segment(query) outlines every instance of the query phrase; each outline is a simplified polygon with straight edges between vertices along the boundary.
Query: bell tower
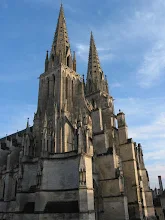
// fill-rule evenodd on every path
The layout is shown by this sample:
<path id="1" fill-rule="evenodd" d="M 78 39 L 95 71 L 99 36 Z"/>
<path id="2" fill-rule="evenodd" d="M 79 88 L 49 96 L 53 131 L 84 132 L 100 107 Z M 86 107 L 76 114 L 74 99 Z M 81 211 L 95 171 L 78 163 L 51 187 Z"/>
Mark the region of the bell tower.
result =
<path id="1" fill-rule="evenodd" d="M 73 126 L 75 118 L 72 113 L 74 112 L 76 116 L 75 107 L 73 110 L 73 106 L 78 106 L 77 102 L 79 103 L 80 99 L 77 101 L 76 96 L 80 93 L 83 94 L 83 84 L 80 76 L 76 72 L 76 57 L 75 53 L 72 60 L 72 56 L 69 40 L 64 13 L 63 5 L 61 4 L 57 25 L 50 53 L 47 50 L 45 61 L 45 72 L 39 76 L 39 88 L 38 105 L 37 112 L 34 118 L 34 131 L 36 139 L 36 148 L 39 156 L 43 150 L 45 156 L 51 153 L 60 152 L 58 153 L 74 150 L 74 141 L 73 134 L 74 130 Z M 46 119 L 47 123 L 44 123 Z M 68 122 L 66 126 L 66 121 Z"/>

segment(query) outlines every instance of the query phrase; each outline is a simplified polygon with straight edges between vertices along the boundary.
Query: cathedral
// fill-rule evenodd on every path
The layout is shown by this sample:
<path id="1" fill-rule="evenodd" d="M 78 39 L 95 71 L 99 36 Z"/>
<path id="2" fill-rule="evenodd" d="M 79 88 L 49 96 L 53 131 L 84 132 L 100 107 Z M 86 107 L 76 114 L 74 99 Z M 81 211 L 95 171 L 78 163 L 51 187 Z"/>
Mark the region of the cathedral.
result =
<path id="1" fill-rule="evenodd" d="M 149 185 L 149 180 L 148 173 L 145 167 L 141 143 L 137 144 L 132 138 L 128 138 L 128 129 L 124 113 L 120 111 L 115 115 L 114 108 L 114 98 L 109 94 L 107 79 L 101 67 L 99 58 L 93 35 L 91 32 L 90 41 L 87 75 L 86 80 L 76 72 L 76 54 L 71 52 L 63 6 L 61 5 L 56 29 L 50 53 L 47 52 L 45 62 L 45 69 L 39 78 L 39 82 L 38 103 L 32 127 L 30 126 L 28 121 L 25 129 L 14 134 L 8 135 L 0 140 L 0 220 L 152 220 L 156 219 L 154 209 L 152 192 Z"/>

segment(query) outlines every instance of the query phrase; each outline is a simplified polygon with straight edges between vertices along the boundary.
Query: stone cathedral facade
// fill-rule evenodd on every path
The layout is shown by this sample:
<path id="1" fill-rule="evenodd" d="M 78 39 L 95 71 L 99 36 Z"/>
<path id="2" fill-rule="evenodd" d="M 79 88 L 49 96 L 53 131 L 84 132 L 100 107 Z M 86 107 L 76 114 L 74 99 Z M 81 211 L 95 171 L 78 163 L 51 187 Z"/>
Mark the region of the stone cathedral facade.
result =
<path id="1" fill-rule="evenodd" d="M 45 61 L 45 69 L 44 73 L 40 75 L 39 82 L 38 107 L 34 117 L 34 122 L 33 127 L 29 127 L 29 121 L 25 130 L 13 134 L 0 139 L 0 220 L 7 220 L 118 220 L 147 220 L 156 219 L 153 204 L 152 192 L 149 186 L 149 180 L 147 171 L 145 167 L 141 145 L 128 138 L 128 130 L 124 113 L 120 111 L 115 115 L 114 108 L 113 98 L 109 93 L 107 80 L 101 67 L 93 36 L 91 33 L 87 77 L 86 82 L 76 71 L 76 57 L 75 52 L 72 56 L 64 15 L 63 5 L 61 5 L 58 21 L 50 54 L 47 53 Z"/>

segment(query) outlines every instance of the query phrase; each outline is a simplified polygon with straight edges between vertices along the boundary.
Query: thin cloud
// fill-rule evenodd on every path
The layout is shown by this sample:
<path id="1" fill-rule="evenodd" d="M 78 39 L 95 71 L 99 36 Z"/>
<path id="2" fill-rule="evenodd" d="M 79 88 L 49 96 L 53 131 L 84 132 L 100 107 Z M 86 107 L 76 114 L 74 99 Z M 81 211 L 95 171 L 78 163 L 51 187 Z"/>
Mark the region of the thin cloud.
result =
<path id="1" fill-rule="evenodd" d="M 118 88 L 122 87 L 122 84 L 118 82 L 114 82 L 116 83 L 113 83 L 109 86 L 112 88 Z"/>
<path id="2" fill-rule="evenodd" d="M 144 59 L 143 63 L 141 67 L 138 71 L 137 76 L 138 74 L 139 84 L 140 86 L 146 88 L 148 88 L 157 83 L 158 83 L 161 78 L 161 76 L 165 74 L 165 43 L 163 42 L 158 42 L 148 53 L 144 55 Z"/>
<path id="3" fill-rule="evenodd" d="M 156 113 L 158 114 L 157 119 L 153 120 L 153 122 L 152 123 L 148 123 L 140 126 L 132 126 L 131 129 L 131 137 L 136 138 L 140 138 L 141 140 L 150 139 L 157 139 L 157 138 L 161 139 L 161 138 L 165 140 L 165 134 L 162 133 L 163 130 L 165 130 L 165 123 L 162 122 L 165 121 L 165 112 L 164 112 L 160 114 Z M 160 121 L 160 117 L 161 119 L 163 121 Z"/>
<path id="4" fill-rule="evenodd" d="M 77 44 L 76 45 L 76 49 L 77 53 L 76 51 L 78 57 L 82 59 L 83 61 L 87 62 L 88 60 L 89 46 L 90 45 L 86 45 L 84 44 L 79 43 Z"/>
<path id="5" fill-rule="evenodd" d="M 142 52 L 142 59 L 139 59 L 140 63 L 139 62 L 139 67 L 137 71 L 137 75 L 138 83 L 142 88 L 149 88 L 159 83 L 162 75 L 165 75 L 165 45 L 164 41 L 165 37 L 165 32 L 164 28 L 165 24 L 165 16 L 164 12 L 165 8 L 165 3 L 161 0 L 156 1 L 150 1 L 150 4 L 144 7 L 143 5 L 139 11 L 135 11 L 134 16 L 133 14 L 133 19 L 130 19 L 129 25 L 126 31 L 127 36 L 137 40 L 136 43 L 138 45 L 144 44 Z"/>
<path id="6" fill-rule="evenodd" d="M 100 59 L 107 63 L 112 58 L 121 62 L 125 61 L 129 66 L 131 60 L 135 61 L 133 72 L 136 73 L 137 80 L 136 81 L 137 85 L 143 88 L 149 88 L 161 82 L 161 78 L 165 73 L 165 45 L 164 41 L 165 37 L 165 15 L 164 13 L 165 9 L 165 5 L 164 1 L 160 0 L 157 1 L 153 0 L 145 1 L 137 10 L 136 8 L 127 14 L 123 15 L 122 22 L 112 20 L 112 19 L 107 17 L 106 22 L 102 23 L 94 24 L 88 24 L 95 34 L 97 41 L 98 49 L 100 45 L 104 48 L 111 48 L 111 49 L 107 56 L 107 51 L 104 49 L 100 55 Z M 83 48 L 77 48 L 81 58 L 85 61 L 87 51 L 81 50 Z M 83 26 L 84 32 L 87 35 L 87 27 Z M 84 46 L 86 48 L 85 43 Z"/>
<path id="7" fill-rule="evenodd" d="M 129 66 L 131 61 L 136 61 L 136 65 L 134 65 L 132 72 L 136 73 L 137 80 L 136 81 L 137 85 L 143 88 L 149 88 L 158 84 L 161 82 L 161 78 L 165 73 L 165 45 L 164 41 L 165 37 L 165 28 L 164 30 L 165 22 L 165 5 L 164 0 L 146 0 L 145 2 L 140 0 L 137 9 L 136 7 L 130 11 L 128 10 L 122 18 L 122 22 L 118 20 L 112 20 L 107 14 L 107 20 L 103 23 L 93 24 L 88 21 L 88 24 L 81 24 L 81 30 L 74 34 L 74 38 L 79 39 L 81 43 L 76 44 L 77 54 L 83 62 L 87 62 L 88 58 L 89 42 L 84 41 L 85 37 L 89 35 L 89 29 L 94 31 L 97 41 L 97 45 L 99 53 L 100 60 L 103 62 L 108 62 L 112 60 L 116 60 L 122 63 L 124 58 L 125 63 Z M 59 9 L 60 1 L 56 2 L 53 0 L 24 0 L 25 2 L 29 2 L 32 4 L 36 3 L 42 5 L 46 5 L 50 7 L 54 7 Z M 79 12 L 81 9 L 73 7 L 70 7 L 70 5 L 64 3 L 64 9 L 80 13 Z M 70 22 L 74 28 L 77 28 L 80 24 L 75 24 L 75 21 L 70 21 Z M 110 6 L 107 4 L 107 8 Z M 121 56 L 122 53 L 125 56 Z"/>
<path id="8" fill-rule="evenodd" d="M 160 149 L 162 150 L 157 150 L 156 152 L 154 151 L 146 152 L 145 155 L 145 160 L 148 161 L 152 158 L 152 160 L 164 161 L 165 151 L 165 149 Z M 163 143 L 162 146 L 164 145 Z"/>
<path id="9" fill-rule="evenodd" d="M 126 113 L 126 117 L 132 117 L 136 115 L 138 117 L 152 117 L 152 119 L 159 114 L 165 110 L 165 97 L 144 98 L 143 99 L 141 98 L 130 97 L 126 98 L 120 98 L 116 97 L 115 102 L 115 106 L 116 112 L 119 108 L 120 109 Z M 132 124 L 130 120 L 129 122 L 131 124 Z M 136 119 L 135 117 L 134 119 Z"/>
<path id="10" fill-rule="evenodd" d="M 135 139 L 141 140 L 141 141 L 145 140 L 149 140 L 153 141 L 153 139 L 158 139 L 156 138 L 163 139 L 164 139 L 165 142 L 165 134 L 161 132 L 165 129 L 165 103 L 165 98 L 142 99 L 135 98 L 131 98 L 127 99 L 116 99 L 116 109 L 119 108 L 123 110 L 121 111 L 124 111 L 126 115 L 126 120 L 128 121 L 129 129 L 129 136 Z"/>
<path id="11" fill-rule="evenodd" d="M 164 170 L 165 168 L 165 164 L 164 162 L 160 164 L 161 163 L 156 162 L 146 166 L 149 174 L 150 179 L 150 183 L 151 187 L 152 188 L 154 189 L 155 187 L 159 188 L 158 181 L 158 175 L 162 176 L 163 183 L 165 186 L 165 174 Z"/>

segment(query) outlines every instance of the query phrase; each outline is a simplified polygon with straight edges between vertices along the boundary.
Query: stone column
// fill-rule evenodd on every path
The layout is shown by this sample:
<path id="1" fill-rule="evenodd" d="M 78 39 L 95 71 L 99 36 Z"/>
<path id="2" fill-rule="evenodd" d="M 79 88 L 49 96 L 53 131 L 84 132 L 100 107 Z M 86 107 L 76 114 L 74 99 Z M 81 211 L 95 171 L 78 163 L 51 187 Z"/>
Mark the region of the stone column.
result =
<path id="1" fill-rule="evenodd" d="M 79 220 L 95 220 L 94 200 L 93 184 L 92 167 L 92 157 L 88 156 L 84 154 L 81 154 L 80 158 L 79 171 L 79 209 L 80 215 Z"/>

